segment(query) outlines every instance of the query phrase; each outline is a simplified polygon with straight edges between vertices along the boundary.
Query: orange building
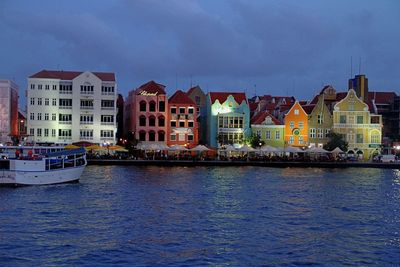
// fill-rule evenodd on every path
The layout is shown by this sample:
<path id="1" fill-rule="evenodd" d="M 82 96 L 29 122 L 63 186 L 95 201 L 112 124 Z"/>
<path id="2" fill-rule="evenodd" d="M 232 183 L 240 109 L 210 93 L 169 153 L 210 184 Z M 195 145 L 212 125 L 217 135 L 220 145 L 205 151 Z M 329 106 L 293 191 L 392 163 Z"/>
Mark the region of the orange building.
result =
<path id="1" fill-rule="evenodd" d="M 168 113 L 169 122 L 168 129 L 168 139 L 167 143 L 169 146 L 174 145 L 181 145 L 186 147 L 191 148 L 195 147 L 198 143 L 198 133 L 197 110 L 197 106 L 193 100 L 189 98 L 187 94 L 180 90 L 178 90 L 169 98 L 168 103 L 169 108 Z"/>
<path id="2" fill-rule="evenodd" d="M 308 146 L 308 115 L 302 107 L 298 101 L 296 101 L 286 114 L 284 119 L 285 129 L 285 146 L 290 146 L 303 147 Z"/>

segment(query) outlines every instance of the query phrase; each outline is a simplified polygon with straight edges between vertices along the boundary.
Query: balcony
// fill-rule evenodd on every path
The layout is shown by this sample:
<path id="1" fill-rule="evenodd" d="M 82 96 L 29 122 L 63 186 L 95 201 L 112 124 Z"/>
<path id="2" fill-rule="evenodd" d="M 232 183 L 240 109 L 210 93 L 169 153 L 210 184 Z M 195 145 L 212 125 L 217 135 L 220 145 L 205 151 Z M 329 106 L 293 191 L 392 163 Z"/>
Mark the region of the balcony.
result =
<path id="1" fill-rule="evenodd" d="M 100 125 L 109 125 L 113 126 L 116 124 L 113 122 L 101 122 Z"/>
<path id="2" fill-rule="evenodd" d="M 95 93 L 92 91 L 81 91 L 80 94 L 83 95 L 92 95 Z"/>
<path id="3" fill-rule="evenodd" d="M 59 109 L 72 109 L 72 106 L 59 106 Z"/>
<path id="4" fill-rule="evenodd" d="M 382 127 L 382 125 L 380 124 L 356 124 L 338 123 L 334 123 L 333 126 L 333 128 L 338 128 L 355 129 L 381 129 Z"/>
<path id="5" fill-rule="evenodd" d="M 63 95 L 68 94 L 72 94 L 72 89 L 71 91 L 67 90 L 69 91 L 59 91 L 60 94 L 65 94 Z"/>
<path id="6" fill-rule="evenodd" d="M 115 94 L 115 92 L 102 92 L 101 95 L 107 95 L 114 96 Z"/>
<path id="7" fill-rule="evenodd" d="M 82 136 L 81 135 L 80 140 L 93 140 L 93 137 L 86 136 Z"/>
<path id="8" fill-rule="evenodd" d="M 80 106 L 80 109 L 83 110 L 92 110 L 95 108 L 92 106 Z"/>
<path id="9" fill-rule="evenodd" d="M 72 138 L 72 136 L 59 136 L 58 139 L 61 140 L 71 140 Z"/>
<path id="10" fill-rule="evenodd" d="M 115 110 L 115 107 L 101 107 L 101 110 Z"/>
<path id="11" fill-rule="evenodd" d="M 80 125 L 93 125 L 93 121 L 80 121 Z"/>
<path id="12" fill-rule="evenodd" d="M 72 121 L 59 121 L 59 124 L 66 125 L 71 125 L 72 123 Z"/>

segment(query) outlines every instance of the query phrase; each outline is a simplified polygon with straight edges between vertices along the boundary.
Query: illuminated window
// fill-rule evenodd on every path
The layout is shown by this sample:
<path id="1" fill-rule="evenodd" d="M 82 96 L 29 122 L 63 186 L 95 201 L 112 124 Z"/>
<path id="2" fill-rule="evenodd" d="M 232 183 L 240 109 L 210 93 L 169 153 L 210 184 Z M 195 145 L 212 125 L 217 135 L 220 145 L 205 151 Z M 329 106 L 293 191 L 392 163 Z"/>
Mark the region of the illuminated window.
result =
<path id="1" fill-rule="evenodd" d="M 295 115 L 299 115 L 299 110 L 297 109 L 295 109 L 294 112 Z"/>

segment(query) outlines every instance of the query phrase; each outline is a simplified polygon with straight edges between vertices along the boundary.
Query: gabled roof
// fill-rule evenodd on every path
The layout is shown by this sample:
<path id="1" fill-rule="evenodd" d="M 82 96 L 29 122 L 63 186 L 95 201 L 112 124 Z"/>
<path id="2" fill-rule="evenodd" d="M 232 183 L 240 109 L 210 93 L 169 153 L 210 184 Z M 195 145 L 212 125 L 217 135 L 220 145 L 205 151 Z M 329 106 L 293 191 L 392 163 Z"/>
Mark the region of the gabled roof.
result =
<path id="1" fill-rule="evenodd" d="M 244 101 L 247 103 L 247 99 L 245 93 L 238 93 L 220 92 L 210 92 L 209 94 L 211 102 L 211 103 L 215 103 L 216 100 L 218 100 L 221 104 L 225 102 L 229 95 L 233 95 L 232 96 L 239 105 Z"/>
<path id="2" fill-rule="evenodd" d="M 138 95 L 143 91 L 145 91 L 152 94 L 154 93 L 161 94 L 165 95 L 165 86 L 161 84 L 159 84 L 153 81 L 150 81 L 140 86 L 136 91 L 136 95 Z"/>
<path id="3" fill-rule="evenodd" d="M 190 98 L 188 96 L 186 93 L 180 90 L 178 90 L 170 97 L 168 101 L 170 105 L 171 104 L 186 104 L 195 105 L 194 101 Z"/>
<path id="4" fill-rule="evenodd" d="M 262 124 L 268 116 L 271 117 L 272 121 L 275 125 L 281 125 L 283 124 L 272 115 L 268 112 L 261 112 L 257 114 L 251 119 L 251 124 L 255 124 L 254 125 L 258 124 Z"/>
<path id="5" fill-rule="evenodd" d="M 30 78 L 36 78 L 53 79 L 68 80 L 72 80 L 83 73 L 84 72 L 72 71 L 59 71 L 43 70 L 29 77 Z M 102 72 L 90 72 L 97 76 L 100 80 L 105 81 L 115 81 L 115 75 L 114 73 Z"/>
<path id="6" fill-rule="evenodd" d="M 194 90 L 199 89 L 201 91 L 202 91 L 201 87 L 198 85 L 197 85 L 193 87 L 188 90 L 187 95 L 191 95 L 192 94 Z"/>
<path id="7" fill-rule="evenodd" d="M 311 114 L 315 106 L 316 105 L 301 105 L 303 109 L 307 114 Z"/>

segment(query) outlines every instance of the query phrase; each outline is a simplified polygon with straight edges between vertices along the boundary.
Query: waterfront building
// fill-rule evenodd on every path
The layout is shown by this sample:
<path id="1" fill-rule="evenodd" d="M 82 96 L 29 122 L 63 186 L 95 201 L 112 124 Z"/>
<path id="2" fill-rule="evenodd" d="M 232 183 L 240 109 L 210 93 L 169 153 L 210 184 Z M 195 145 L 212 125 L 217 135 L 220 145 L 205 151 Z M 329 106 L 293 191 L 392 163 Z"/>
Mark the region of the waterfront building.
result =
<path id="1" fill-rule="evenodd" d="M 325 103 L 325 94 L 321 94 L 318 96 L 318 100 L 315 105 L 308 105 L 313 108 L 311 108 L 311 112 L 306 112 L 310 115 L 308 115 L 309 141 L 309 147 L 323 147 L 329 140 L 329 134 L 332 128 L 333 124 L 333 116 L 328 107 Z"/>
<path id="2" fill-rule="evenodd" d="M 250 123 L 250 112 L 247 98 L 245 93 L 214 92 L 213 92 L 207 94 L 206 108 L 207 114 L 207 143 L 213 147 L 217 147 L 218 145 L 231 144 L 243 144 L 247 138 L 249 138 L 251 134 Z"/>
<path id="3" fill-rule="evenodd" d="M 116 137 L 117 143 L 121 144 L 125 144 L 126 142 L 126 137 L 124 134 L 124 99 L 122 95 L 120 94 L 118 94 L 117 101 L 116 100 L 117 112 L 116 118 L 117 128 Z"/>
<path id="4" fill-rule="evenodd" d="M 85 141 L 98 144 L 111 145 L 115 143 L 116 129 L 116 109 L 117 87 L 114 73 L 107 72 L 73 71 L 56 71 L 42 70 L 28 78 L 27 99 L 27 118 L 29 141 L 36 143 L 42 143 L 67 144 L 75 142 Z"/>
<path id="5" fill-rule="evenodd" d="M 309 145 L 308 138 L 308 115 L 301 105 L 300 105 L 299 101 L 296 101 L 285 115 L 284 119 L 285 129 L 285 146 L 306 147 Z"/>
<path id="6" fill-rule="evenodd" d="M 195 86 L 191 88 L 190 88 L 187 93 L 188 97 L 193 100 L 197 107 L 197 118 L 199 137 L 199 143 L 204 144 L 206 140 L 207 133 L 206 129 L 207 129 L 206 125 L 207 121 L 206 108 L 206 95 L 203 91 L 200 86 Z"/>
<path id="7" fill-rule="evenodd" d="M 10 144 L 15 143 L 16 145 L 19 141 L 18 118 L 18 92 L 19 88 L 15 83 L 9 80 L 0 80 L 0 143 L 5 144 Z"/>
<path id="8" fill-rule="evenodd" d="M 126 134 L 135 140 L 142 142 L 161 142 L 165 144 L 167 140 L 166 136 L 167 132 L 168 111 L 168 101 L 165 90 L 165 86 L 152 81 L 150 81 L 129 92 L 128 98 L 125 103 L 125 126 Z"/>
<path id="9" fill-rule="evenodd" d="M 20 143 L 24 144 L 27 139 L 27 125 L 26 114 L 24 111 L 20 110 L 18 112 L 18 124 L 19 138 L 20 136 L 19 141 Z"/>
<path id="10" fill-rule="evenodd" d="M 184 146 L 188 148 L 194 148 L 198 143 L 198 134 L 197 111 L 197 106 L 193 100 L 185 93 L 180 90 L 178 90 L 169 98 L 168 103 L 169 108 L 168 109 L 169 114 L 168 115 L 169 121 L 168 132 L 167 136 L 168 140 L 167 144 L 170 146 L 175 145 L 179 145 Z"/>
<path id="11" fill-rule="evenodd" d="M 263 111 L 265 112 L 260 112 L 255 115 L 251 120 L 251 128 L 253 135 L 257 136 L 261 139 L 259 140 L 264 142 L 264 144 L 278 148 L 284 148 L 284 133 L 285 125 L 284 125 L 272 115 L 267 111 Z"/>
<path id="12" fill-rule="evenodd" d="M 355 77 L 351 79 L 349 79 L 348 84 L 348 89 L 352 89 L 355 90 L 356 94 L 361 100 L 365 102 L 368 101 L 368 95 L 369 97 L 368 90 L 369 90 L 368 85 L 368 77 L 367 79 L 365 75 L 360 75 L 355 75 Z"/>
<path id="13" fill-rule="evenodd" d="M 348 149 L 347 153 L 356 155 L 361 158 L 368 159 L 372 156 L 380 152 L 382 133 L 382 120 L 381 115 L 377 115 L 370 112 L 371 107 L 360 99 L 354 90 L 350 89 L 347 93 L 346 97 L 340 101 L 334 106 L 333 117 L 333 126 L 332 130 L 336 133 L 340 134 L 348 143 Z"/>

